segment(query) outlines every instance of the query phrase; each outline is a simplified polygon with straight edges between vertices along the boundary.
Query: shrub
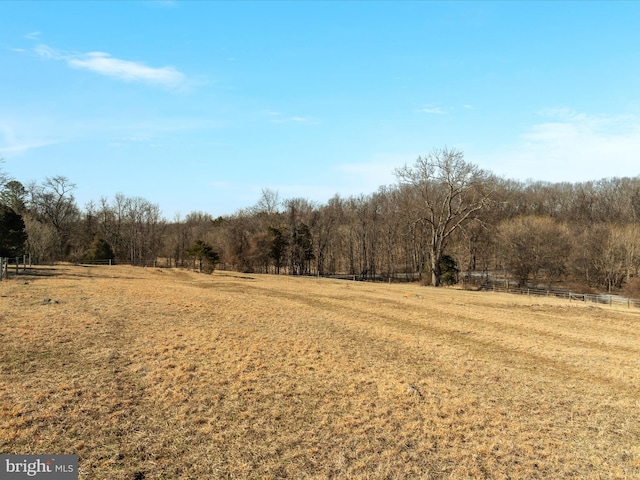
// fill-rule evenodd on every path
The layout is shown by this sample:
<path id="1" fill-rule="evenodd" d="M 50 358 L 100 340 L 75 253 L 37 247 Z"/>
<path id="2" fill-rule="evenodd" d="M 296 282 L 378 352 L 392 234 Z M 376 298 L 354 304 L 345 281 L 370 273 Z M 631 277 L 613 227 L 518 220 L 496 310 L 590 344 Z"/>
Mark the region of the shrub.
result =
<path id="1" fill-rule="evenodd" d="M 83 259 L 86 263 L 87 262 L 102 260 L 111 260 L 115 258 L 112 248 L 108 242 L 99 236 L 96 236 L 90 246 L 88 251 Z"/>
<path id="2" fill-rule="evenodd" d="M 451 256 L 447 255 L 442 255 L 444 256 L 440 259 L 439 266 L 441 274 L 441 283 L 444 285 L 450 286 L 458 283 L 458 277 L 459 271 L 457 263 Z"/>

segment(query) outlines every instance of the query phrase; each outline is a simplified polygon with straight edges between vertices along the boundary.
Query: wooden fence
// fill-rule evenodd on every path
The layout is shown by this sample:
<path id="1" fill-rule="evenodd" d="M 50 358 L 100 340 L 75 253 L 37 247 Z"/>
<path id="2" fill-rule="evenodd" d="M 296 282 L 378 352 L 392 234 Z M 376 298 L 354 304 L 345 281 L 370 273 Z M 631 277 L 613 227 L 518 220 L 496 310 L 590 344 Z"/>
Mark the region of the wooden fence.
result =
<path id="1" fill-rule="evenodd" d="M 622 306 L 640 308 L 640 299 L 635 299 L 609 294 L 582 294 L 560 289 L 548 289 L 532 287 L 516 287 L 512 286 L 507 282 L 495 281 L 497 282 L 486 283 L 479 286 L 478 290 L 483 291 L 503 292 L 515 294 L 562 298 L 573 301 L 602 304 L 611 306 L 616 305 Z M 0 258 L 0 281 L 8 278 L 10 271 L 14 270 L 17 276 L 20 270 L 26 272 L 27 266 L 31 268 L 31 259 L 30 255 L 26 255 L 21 258 Z M 95 260 L 81 263 L 85 264 L 106 265 L 116 265 L 116 260 Z M 354 280 L 359 279 L 358 276 L 348 275 L 333 275 L 329 277 L 350 280 Z M 130 262 L 118 262 L 119 264 L 128 265 L 134 265 Z M 156 266 L 156 260 L 149 265 L 143 266 Z"/>
<path id="2" fill-rule="evenodd" d="M 80 262 L 80 264 L 99 265 L 107 265 L 111 266 L 116 264 L 115 260 L 111 259 L 105 259 L 101 260 L 89 260 Z"/>
<path id="3" fill-rule="evenodd" d="M 21 262 L 21 257 L 9 258 L 4 258 L 0 257 L 0 281 L 7 279 L 9 275 L 10 269 L 10 263 L 15 265 L 15 275 L 19 274 L 21 268 L 23 272 L 26 271 L 27 265 L 31 267 L 31 255 L 24 255 Z M 19 266 L 22 264 L 22 267 Z M 12 266 L 11 270 L 13 270 Z"/>
<path id="4" fill-rule="evenodd" d="M 30 254 L 25 256 L 16 258 L 4 258 L 0 257 L 0 281 L 7 279 L 11 275 L 15 274 L 17 276 L 21 271 L 26 273 L 26 269 L 32 267 L 31 258 Z M 125 265 L 149 267 L 156 267 L 158 262 L 155 260 L 144 262 L 118 261 L 114 259 L 82 261 L 77 264 L 90 265 Z"/>
<path id="5" fill-rule="evenodd" d="M 137 266 L 146 267 L 155 267 L 159 265 L 156 259 L 142 262 L 138 262 L 129 260 L 128 261 L 124 261 L 113 259 L 103 259 L 101 260 L 85 260 L 78 262 L 78 264 L 85 265 L 109 265 L 107 266 L 120 265 Z"/>
<path id="6" fill-rule="evenodd" d="M 486 284 L 479 287 L 479 290 L 484 291 L 504 292 L 509 293 L 525 295 L 542 296 L 562 298 L 572 301 L 578 301 L 588 303 L 594 303 L 614 306 L 612 305 L 640 308 L 640 300 L 628 298 L 620 296 L 607 294 L 581 294 L 569 291 L 538 288 L 528 288 L 512 287 L 503 284 L 495 283 L 493 284 Z"/>

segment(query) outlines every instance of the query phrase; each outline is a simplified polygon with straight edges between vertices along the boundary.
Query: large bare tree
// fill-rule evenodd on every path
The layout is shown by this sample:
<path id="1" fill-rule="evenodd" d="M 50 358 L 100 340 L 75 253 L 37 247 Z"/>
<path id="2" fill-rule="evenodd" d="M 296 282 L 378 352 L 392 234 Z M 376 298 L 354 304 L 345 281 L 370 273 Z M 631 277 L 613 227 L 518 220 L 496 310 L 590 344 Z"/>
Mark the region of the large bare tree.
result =
<path id="1" fill-rule="evenodd" d="M 77 206 L 72 192 L 76 189 L 76 185 L 64 176 L 46 177 L 44 182 L 40 185 L 34 183 L 30 184 L 29 190 L 31 195 L 30 208 L 40 222 L 51 226 L 54 234 L 55 250 L 53 257 L 57 260 L 64 260 L 77 223 L 80 217 L 80 212 Z"/>
<path id="2" fill-rule="evenodd" d="M 412 166 L 406 165 L 395 172 L 401 186 L 408 186 L 408 193 L 413 197 L 410 205 L 409 219 L 425 233 L 426 243 L 423 247 L 427 250 L 432 285 L 437 286 L 441 284 L 441 273 L 440 263 L 448 243 L 454 233 L 476 217 L 478 212 L 489 203 L 492 191 L 489 174 L 472 164 L 465 161 L 463 153 L 456 149 L 436 149 L 425 157 L 419 157 Z"/>

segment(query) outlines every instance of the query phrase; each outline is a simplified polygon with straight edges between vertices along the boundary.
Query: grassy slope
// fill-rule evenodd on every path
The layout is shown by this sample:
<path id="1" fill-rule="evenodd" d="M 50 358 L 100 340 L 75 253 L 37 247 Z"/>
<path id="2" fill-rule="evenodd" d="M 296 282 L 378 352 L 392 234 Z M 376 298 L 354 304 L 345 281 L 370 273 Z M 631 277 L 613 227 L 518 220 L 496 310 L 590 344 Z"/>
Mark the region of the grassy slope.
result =
<path id="1" fill-rule="evenodd" d="M 39 270 L 45 275 L 0 283 L 0 453 L 78 453 L 82 479 L 273 478 L 640 478 L 640 312 L 582 305 L 559 300 L 428 288 L 411 285 L 386 285 L 316 279 L 218 273 L 208 276 L 178 271 L 133 268 L 56 266 Z M 44 296 L 60 302 L 41 304 Z"/>

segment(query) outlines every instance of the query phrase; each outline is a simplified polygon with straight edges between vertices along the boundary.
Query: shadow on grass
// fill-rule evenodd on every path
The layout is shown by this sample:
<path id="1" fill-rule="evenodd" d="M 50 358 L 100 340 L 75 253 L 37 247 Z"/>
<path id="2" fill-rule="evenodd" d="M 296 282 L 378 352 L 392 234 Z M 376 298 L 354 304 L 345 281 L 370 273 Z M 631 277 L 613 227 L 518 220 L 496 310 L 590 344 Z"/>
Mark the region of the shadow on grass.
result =
<path id="1" fill-rule="evenodd" d="M 63 278 L 87 278 L 102 279 L 115 278 L 131 280 L 135 279 L 136 277 L 117 274 L 110 275 L 103 272 L 98 272 L 99 266 L 87 265 L 49 265 L 43 266 L 41 265 L 28 267 L 24 270 L 21 266 L 17 273 L 14 266 L 10 265 L 8 271 L 8 279 L 21 279 L 54 277 Z"/>

